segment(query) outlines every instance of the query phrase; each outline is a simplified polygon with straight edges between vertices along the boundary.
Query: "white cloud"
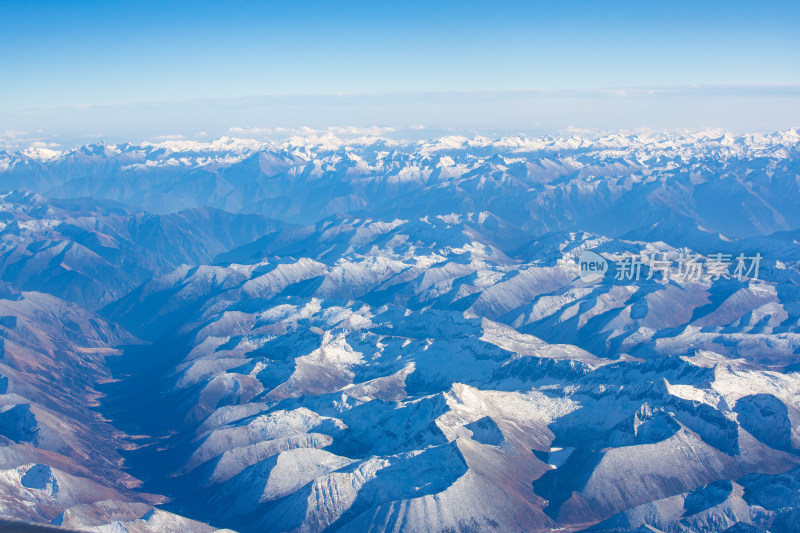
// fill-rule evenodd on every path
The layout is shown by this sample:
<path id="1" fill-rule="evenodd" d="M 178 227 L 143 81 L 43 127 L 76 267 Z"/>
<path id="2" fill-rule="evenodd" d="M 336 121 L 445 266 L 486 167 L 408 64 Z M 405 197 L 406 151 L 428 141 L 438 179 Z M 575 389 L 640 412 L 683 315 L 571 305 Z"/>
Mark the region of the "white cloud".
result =
<path id="1" fill-rule="evenodd" d="M 180 140 L 185 140 L 188 138 L 184 135 L 178 134 L 169 134 L 165 135 L 160 135 L 150 139 L 154 142 L 171 141 Z"/>
<path id="2" fill-rule="evenodd" d="M 283 138 L 299 136 L 322 136 L 331 135 L 347 137 L 370 136 L 379 136 L 395 133 L 399 130 L 395 127 L 381 126 L 333 126 L 325 128 L 313 128 L 308 126 L 288 127 L 274 127 L 252 126 L 245 127 L 237 126 L 228 128 L 226 135 L 241 136 L 246 136 L 256 138 L 262 137 L 271 138 Z"/>
<path id="3" fill-rule="evenodd" d="M 0 149 L 11 151 L 20 151 L 26 149 L 56 149 L 62 146 L 58 143 L 54 142 L 54 138 L 48 138 L 39 131 L 32 133 L 25 131 L 8 129 L 0 133 Z"/>

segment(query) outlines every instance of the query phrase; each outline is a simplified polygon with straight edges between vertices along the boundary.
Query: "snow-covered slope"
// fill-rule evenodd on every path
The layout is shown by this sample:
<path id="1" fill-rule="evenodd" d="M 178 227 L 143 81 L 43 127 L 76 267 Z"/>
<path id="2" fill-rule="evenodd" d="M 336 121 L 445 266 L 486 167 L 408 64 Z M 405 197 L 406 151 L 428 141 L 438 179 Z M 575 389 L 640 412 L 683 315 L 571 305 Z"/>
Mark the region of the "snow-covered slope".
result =
<path id="1" fill-rule="evenodd" d="M 109 317 L 154 340 L 155 371 L 164 381 L 150 409 L 167 412 L 147 430 L 160 435 L 177 426 L 185 429 L 142 455 L 141 463 L 164 465 L 150 490 L 175 495 L 175 509 L 242 530 L 277 529 L 466 529 L 531 530 L 589 525 L 641 504 L 692 491 L 720 479 L 736 480 L 751 473 L 777 474 L 797 466 L 800 375 L 793 371 L 800 344 L 796 307 L 783 305 L 795 285 L 797 263 L 789 261 L 777 270 L 764 263 L 761 280 L 660 280 L 583 282 L 578 277 L 576 256 L 589 246 L 611 258 L 655 245 L 582 234 L 552 234 L 514 252 L 491 239 L 500 219 L 466 216 L 382 222 L 344 217 L 320 222 L 295 245 L 263 243 L 224 255 L 226 259 L 259 257 L 255 264 L 234 263 L 179 270 L 150 282 L 106 309 Z M 108 415 L 134 425 L 137 414 L 121 409 Z M 420 462 L 437 465 L 430 473 Z M 663 253 L 678 253 L 661 243 Z"/>

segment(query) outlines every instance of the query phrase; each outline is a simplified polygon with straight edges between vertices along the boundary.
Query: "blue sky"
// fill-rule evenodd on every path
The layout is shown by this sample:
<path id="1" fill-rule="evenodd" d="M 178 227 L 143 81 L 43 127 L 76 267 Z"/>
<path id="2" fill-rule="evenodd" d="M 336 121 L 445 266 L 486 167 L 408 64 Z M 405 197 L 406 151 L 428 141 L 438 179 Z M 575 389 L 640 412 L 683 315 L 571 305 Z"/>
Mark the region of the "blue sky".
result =
<path id="1" fill-rule="evenodd" d="M 384 2 L 310 1 L 286 2 L 28 2 L 1 0 L 0 5 L 0 54 L 3 66 L 0 87 L 0 129 L 40 133 L 44 136 L 106 135 L 131 136 L 221 134 L 232 128 L 279 128 L 382 125 L 403 129 L 420 119 L 433 129 L 520 129 L 674 127 L 722 127 L 738 129 L 777 129 L 799 126 L 800 48 L 797 27 L 800 16 L 800 2 L 584 1 L 540 2 Z M 645 92 L 653 89 L 678 91 L 682 98 Z M 742 106 L 764 109 L 743 120 Z M 158 110 L 146 124 L 136 124 L 156 106 Z M 255 103 L 248 115 L 246 102 Z"/>

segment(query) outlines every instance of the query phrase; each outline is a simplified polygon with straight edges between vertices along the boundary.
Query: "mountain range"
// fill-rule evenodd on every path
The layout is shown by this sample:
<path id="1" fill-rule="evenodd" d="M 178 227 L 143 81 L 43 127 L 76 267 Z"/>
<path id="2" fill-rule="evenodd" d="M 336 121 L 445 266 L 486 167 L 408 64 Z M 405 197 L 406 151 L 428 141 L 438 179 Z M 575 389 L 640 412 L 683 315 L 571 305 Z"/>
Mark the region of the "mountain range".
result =
<path id="1" fill-rule="evenodd" d="M 225 138 L 205 143 L 95 144 L 61 152 L 36 148 L 0 155 L 0 326 L 0 516 L 84 531 L 583 531 L 606 532 L 800 531 L 800 160 L 800 136 L 795 131 L 745 135 L 708 131 L 597 137 L 487 138 L 450 137 L 412 142 L 373 138 L 294 138 L 281 143 Z M 591 283 L 580 278 L 581 256 L 590 250 L 614 267 Z M 761 259 L 757 271 L 734 275 L 737 256 Z M 698 276 L 682 275 L 680 264 L 690 255 L 701 268 Z M 622 264 L 641 258 L 641 276 L 625 278 Z M 724 255 L 731 262 L 726 272 L 712 271 Z"/>

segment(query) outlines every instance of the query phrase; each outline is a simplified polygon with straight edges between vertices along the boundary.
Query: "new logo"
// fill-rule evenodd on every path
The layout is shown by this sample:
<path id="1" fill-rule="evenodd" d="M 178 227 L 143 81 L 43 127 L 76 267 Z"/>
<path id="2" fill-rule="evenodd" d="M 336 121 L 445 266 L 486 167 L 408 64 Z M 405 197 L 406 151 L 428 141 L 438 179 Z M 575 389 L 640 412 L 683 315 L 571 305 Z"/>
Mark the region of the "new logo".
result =
<path id="1" fill-rule="evenodd" d="M 602 279 L 608 270 L 609 266 L 607 261 L 603 257 L 596 253 L 585 249 L 581 254 L 578 261 L 579 269 L 579 276 L 582 281 L 589 283 L 593 283 Z"/>

